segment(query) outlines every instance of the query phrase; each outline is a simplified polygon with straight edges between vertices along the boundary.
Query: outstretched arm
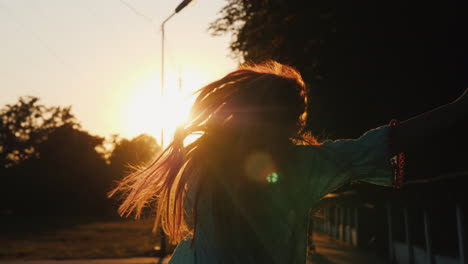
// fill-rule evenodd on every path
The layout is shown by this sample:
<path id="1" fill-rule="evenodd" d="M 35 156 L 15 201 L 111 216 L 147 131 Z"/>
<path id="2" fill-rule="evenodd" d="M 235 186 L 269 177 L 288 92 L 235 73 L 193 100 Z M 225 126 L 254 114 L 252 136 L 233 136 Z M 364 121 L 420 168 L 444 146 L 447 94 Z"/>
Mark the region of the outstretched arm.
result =
<path id="1" fill-rule="evenodd" d="M 462 95 L 452 102 L 404 121 L 399 126 L 395 131 L 394 138 L 395 150 L 399 152 L 412 147 L 427 143 L 426 140 L 429 135 L 440 132 L 458 122 L 465 119 L 466 120 L 468 116 L 468 89 L 465 89 Z"/>

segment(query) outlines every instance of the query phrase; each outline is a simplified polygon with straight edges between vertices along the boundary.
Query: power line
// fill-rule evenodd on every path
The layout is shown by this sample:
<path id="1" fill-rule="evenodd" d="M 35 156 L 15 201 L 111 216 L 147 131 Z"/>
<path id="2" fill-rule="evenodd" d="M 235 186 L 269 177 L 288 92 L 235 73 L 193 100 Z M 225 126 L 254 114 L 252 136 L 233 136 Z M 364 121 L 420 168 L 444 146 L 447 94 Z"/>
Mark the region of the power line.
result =
<path id="1" fill-rule="evenodd" d="M 118 1 L 130 10 L 136 15 L 139 16 L 148 22 L 154 24 L 154 22 L 152 18 L 148 16 L 137 10 L 137 9 L 127 2 L 123 0 L 120 0 Z"/>
<path id="2" fill-rule="evenodd" d="M 76 71 L 75 67 L 62 58 L 52 47 L 48 45 L 46 41 L 41 37 L 42 36 L 30 27 L 28 27 L 24 24 L 18 18 L 18 16 L 14 15 L 12 11 L 7 7 L 4 5 L 0 5 L 4 10 L 7 15 L 10 16 L 11 20 L 15 23 L 17 27 L 22 28 L 23 31 L 27 33 L 34 39 L 42 45 L 45 50 L 61 64 L 67 68 L 73 69 Z"/>

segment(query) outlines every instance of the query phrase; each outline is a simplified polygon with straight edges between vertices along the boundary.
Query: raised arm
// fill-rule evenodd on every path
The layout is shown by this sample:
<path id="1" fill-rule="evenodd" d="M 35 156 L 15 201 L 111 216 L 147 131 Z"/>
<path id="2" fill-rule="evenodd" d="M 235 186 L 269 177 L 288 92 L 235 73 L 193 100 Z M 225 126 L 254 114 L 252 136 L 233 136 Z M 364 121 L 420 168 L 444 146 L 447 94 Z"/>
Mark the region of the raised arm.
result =
<path id="1" fill-rule="evenodd" d="M 462 95 L 452 102 L 442 106 L 409 119 L 401 123 L 395 131 L 394 137 L 395 151 L 401 151 L 426 143 L 426 140 L 429 135 L 440 132 L 458 122 L 462 120 L 466 120 L 468 115 L 468 89 L 465 89 Z"/>

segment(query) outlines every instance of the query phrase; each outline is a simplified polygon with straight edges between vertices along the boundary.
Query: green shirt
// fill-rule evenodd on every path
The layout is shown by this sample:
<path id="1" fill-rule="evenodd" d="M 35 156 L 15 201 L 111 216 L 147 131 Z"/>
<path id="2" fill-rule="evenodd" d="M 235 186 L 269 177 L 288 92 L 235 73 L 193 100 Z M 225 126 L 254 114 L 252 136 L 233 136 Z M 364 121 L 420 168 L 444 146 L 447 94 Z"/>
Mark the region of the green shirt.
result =
<path id="1" fill-rule="evenodd" d="M 268 194 L 262 198 L 265 205 L 263 215 L 267 215 L 268 220 L 262 219 L 253 223 L 253 227 L 259 240 L 263 243 L 274 262 L 287 264 L 296 263 L 302 264 L 306 262 L 307 227 L 308 215 L 309 210 L 317 204 L 323 196 L 351 181 L 358 180 L 380 185 L 393 185 L 393 170 L 390 164 L 389 143 L 389 126 L 385 125 L 369 131 L 357 139 L 329 140 L 315 146 L 307 146 L 299 145 L 294 147 L 293 164 L 281 172 L 269 175 L 267 179 L 269 186 Z M 194 247 L 190 248 L 190 238 L 181 242 L 176 249 L 169 263 L 174 264 L 185 264 L 196 263 L 201 264 L 222 263 L 223 258 L 213 241 L 213 222 L 211 218 L 211 202 L 209 197 L 200 201 L 200 211 L 198 221 L 196 242 Z M 235 263 L 255 263 L 246 256 L 237 256 Z"/>

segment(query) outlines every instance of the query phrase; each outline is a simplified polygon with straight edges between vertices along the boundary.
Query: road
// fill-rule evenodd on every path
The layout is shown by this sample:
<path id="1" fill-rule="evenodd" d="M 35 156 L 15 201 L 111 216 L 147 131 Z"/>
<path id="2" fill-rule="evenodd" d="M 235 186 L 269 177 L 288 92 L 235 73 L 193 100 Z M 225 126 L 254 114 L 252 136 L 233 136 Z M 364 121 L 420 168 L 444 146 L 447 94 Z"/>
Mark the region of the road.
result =
<path id="1" fill-rule="evenodd" d="M 312 254 L 308 259 L 306 264 L 349 264 L 353 263 L 366 264 L 387 264 L 388 262 L 383 258 L 372 252 L 365 251 L 354 247 L 348 244 L 338 241 L 331 237 L 321 233 L 314 233 L 314 242 L 316 246 L 316 254 Z M 0 260 L 0 264 L 167 264 L 169 260 L 169 257 L 163 259 L 157 258 L 136 258 L 114 259 L 99 259 L 65 260 L 29 260 L 25 261 L 17 260 Z"/>

